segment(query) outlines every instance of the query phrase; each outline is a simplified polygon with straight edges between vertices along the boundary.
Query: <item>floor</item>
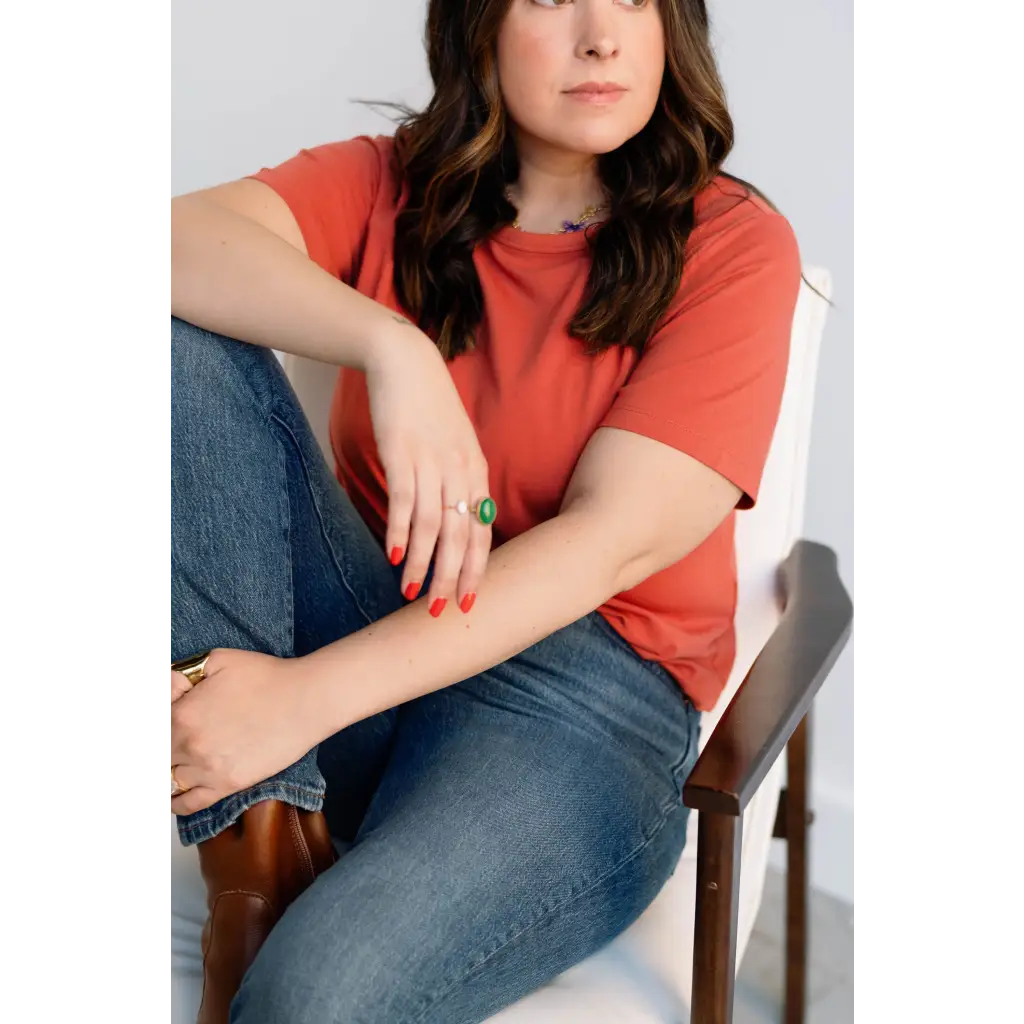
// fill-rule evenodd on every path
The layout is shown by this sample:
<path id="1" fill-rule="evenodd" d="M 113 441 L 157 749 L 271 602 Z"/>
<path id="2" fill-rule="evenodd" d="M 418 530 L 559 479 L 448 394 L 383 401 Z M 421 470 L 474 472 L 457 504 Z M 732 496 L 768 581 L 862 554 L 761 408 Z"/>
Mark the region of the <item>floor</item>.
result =
<path id="1" fill-rule="evenodd" d="M 810 903 L 810 935 L 807 1024 L 852 1024 L 854 1003 L 853 906 L 815 890 Z M 784 982 L 784 878 L 780 873 L 770 870 L 767 877 L 763 902 L 739 973 L 735 995 L 733 1024 L 778 1024 L 782 1019 Z"/>

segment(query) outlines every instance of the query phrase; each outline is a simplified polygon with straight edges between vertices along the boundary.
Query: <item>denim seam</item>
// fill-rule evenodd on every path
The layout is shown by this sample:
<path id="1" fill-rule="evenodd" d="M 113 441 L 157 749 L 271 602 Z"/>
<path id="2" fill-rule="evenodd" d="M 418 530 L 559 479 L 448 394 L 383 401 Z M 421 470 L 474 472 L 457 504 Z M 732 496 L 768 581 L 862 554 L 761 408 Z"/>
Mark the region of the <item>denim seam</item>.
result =
<path id="1" fill-rule="evenodd" d="M 286 651 L 294 656 L 295 640 L 294 564 L 292 553 L 292 516 L 288 490 L 287 453 L 278 438 L 277 447 L 281 462 L 280 468 L 282 485 L 278 495 L 282 531 L 284 535 L 284 548 L 286 567 L 286 577 L 284 581 L 285 620 L 287 631 Z"/>
<path id="2" fill-rule="evenodd" d="M 429 997 L 426 1003 L 416 1016 L 410 1020 L 408 1024 L 423 1024 L 428 1015 L 444 997 L 479 971 L 495 956 L 514 942 L 552 918 L 555 914 L 584 897 L 599 885 L 616 874 L 644 851 L 664 828 L 670 811 L 675 808 L 674 803 L 661 815 L 650 834 L 632 851 L 616 864 L 576 893 L 571 893 L 553 906 L 542 906 L 536 918 L 520 928 L 518 932 L 504 940 L 481 961 L 449 983 L 437 993 Z"/>
<path id="3" fill-rule="evenodd" d="M 347 573 L 340 562 L 327 534 L 323 512 L 315 489 L 312 485 L 308 466 L 300 444 L 291 428 L 273 409 L 269 415 L 287 433 L 293 444 L 301 465 L 311 503 L 314 509 L 320 530 L 341 583 L 349 594 L 356 608 L 365 621 L 366 625 L 370 625 L 375 621 L 367 612 L 358 598 L 348 579 Z"/>
<path id="4" fill-rule="evenodd" d="M 670 770 L 673 776 L 678 776 L 688 761 L 695 763 L 696 759 L 695 755 L 700 737 L 700 713 L 691 707 L 688 711 L 690 716 L 690 734 L 683 754 L 671 765 Z M 694 723 L 693 717 L 697 717 Z"/>

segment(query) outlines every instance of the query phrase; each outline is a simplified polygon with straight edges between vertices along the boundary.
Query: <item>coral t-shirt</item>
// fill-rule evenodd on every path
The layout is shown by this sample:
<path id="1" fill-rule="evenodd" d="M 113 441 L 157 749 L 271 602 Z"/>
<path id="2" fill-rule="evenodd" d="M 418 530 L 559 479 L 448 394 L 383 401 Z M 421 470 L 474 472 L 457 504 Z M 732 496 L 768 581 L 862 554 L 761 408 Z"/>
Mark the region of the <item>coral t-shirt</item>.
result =
<path id="1" fill-rule="evenodd" d="M 781 402 L 800 275 L 800 259 L 794 234 L 786 219 L 721 175 L 695 199 L 696 217 L 679 292 L 639 359 L 633 349 L 615 346 L 593 357 L 565 329 L 581 299 L 589 268 L 588 243 L 583 233 L 535 234 L 504 226 L 478 245 L 473 255 L 485 303 L 474 349 L 447 364 L 490 467 L 490 491 L 497 504 L 495 546 L 556 515 L 576 463 L 590 436 L 603 425 L 654 438 L 694 457 L 743 489 L 737 509 L 753 507 Z M 355 289 L 403 315 L 393 288 L 393 246 L 396 211 L 391 137 L 362 137 L 305 150 L 284 163 L 253 175 L 278 192 L 294 214 L 312 260 Z M 660 661 L 699 710 L 712 708 L 725 685 L 735 657 L 733 622 L 737 594 L 733 512 L 701 545 L 682 560 L 612 598 L 598 610 L 643 658 Z M 376 452 L 363 373 L 342 368 L 332 403 L 330 430 L 337 477 L 382 545 L 387 511 L 386 479 Z"/>

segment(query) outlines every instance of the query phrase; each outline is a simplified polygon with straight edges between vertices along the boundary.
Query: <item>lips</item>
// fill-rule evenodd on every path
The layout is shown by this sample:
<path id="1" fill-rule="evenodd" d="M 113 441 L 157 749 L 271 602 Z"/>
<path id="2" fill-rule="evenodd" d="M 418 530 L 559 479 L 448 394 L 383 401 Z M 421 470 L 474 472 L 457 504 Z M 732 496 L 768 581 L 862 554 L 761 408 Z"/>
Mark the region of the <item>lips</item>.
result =
<path id="1" fill-rule="evenodd" d="M 579 104 L 597 109 L 613 107 L 621 100 L 627 90 L 617 83 L 586 82 L 566 92 L 567 97 Z"/>
<path id="2" fill-rule="evenodd" d="M 566 91 L 573 95 L 587 94 L 593 94 L 598 95 L 612 93 L 617 93 L 625 91 L 625 87 L 617 83 L 607 82 L 587 82 Z"/>

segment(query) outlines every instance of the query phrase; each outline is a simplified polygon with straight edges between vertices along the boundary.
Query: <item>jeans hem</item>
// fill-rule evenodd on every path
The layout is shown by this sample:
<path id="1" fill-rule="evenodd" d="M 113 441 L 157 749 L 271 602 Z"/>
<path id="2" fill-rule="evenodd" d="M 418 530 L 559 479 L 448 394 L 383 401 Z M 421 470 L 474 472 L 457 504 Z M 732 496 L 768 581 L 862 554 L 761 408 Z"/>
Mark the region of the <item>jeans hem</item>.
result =
<path id="1" fill-rule="evenodd" d="M 234 823 L 247 810 L 259 802 L 272 799 L 284 802 L 310 812 L 320 811 L 323 807 L 325 788 L 311 789 L 279 781 L 270 780 L 224 799 L 211 807 L 191 815 L 178 817 L 178 827 L 179 837 L 183 845 L 190 846 L 212 838 Z"/>

